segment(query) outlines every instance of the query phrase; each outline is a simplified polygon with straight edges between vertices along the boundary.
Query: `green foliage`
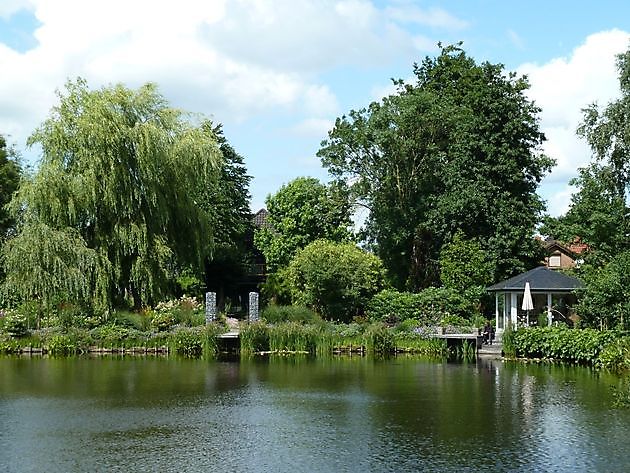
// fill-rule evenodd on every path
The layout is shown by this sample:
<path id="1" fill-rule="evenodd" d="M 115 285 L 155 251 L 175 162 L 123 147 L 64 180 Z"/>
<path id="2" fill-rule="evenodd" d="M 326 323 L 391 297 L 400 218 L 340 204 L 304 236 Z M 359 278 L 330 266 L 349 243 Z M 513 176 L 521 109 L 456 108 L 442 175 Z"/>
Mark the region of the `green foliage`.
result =
<path id="1" fill-rule="evenodd" d="M 266 226 L 256 229 L 254 239 L 256 247 L 264 254 L 268 269 L 272 272 L 287 266 L 298 251 L 319 238 L 337 242 L 350 241 L 350 205 L 345 187 L 341 185 L 326 186 L 314 178 L 300 177 L 281 187 L 277 193 L 266 198 L 266 205 L 268 213 Z"/>
<path id="2" fill-rule="evenodd" d="M 389 354 L 393 352 L 395 347 L 394 337 L 391 331 L 388 329 L 386 325 L 380 322 L 375 322 L 367 327 L 363 335 L 363 339 L 364 345 L 369 353 L 384 354 Z"/>
<path id="3" fill-rule="evenodd" d="M 268 306 L 262 311 L 261 318 L 265 320 L 268 323 L 273 324 L 283 322 L 294 322 L 306 324 L 318 324 L 322 319 L 313 311 L 307 307 L 297 306 L 281 306 L 272 304 Z"/>
<path id="4" fill-rule="evenodd" d="M 451 241 L 444 245 L 440 253 L 440 277 L 445 287 L 462 292 L 469 290 L 474 287 L 484 288 L 493 282 L 494 272 L 494 266 L 487 253 L 478 241 L 473 239 L 467 239 L 462 231 L 458 230 Z"/>
<path id="5" fill-rule="evenodd" d="M 390 289 L 385 289 L 374 296 L 370 300 L 367 311 L 367 316 L 372 320 L 393 323 L 410 319 L 415 320 L 421 320 L 430 324 L 432 321 L 428 320 L 420 304 L 421 295 L 407 292 L 401 292 Z"/>
<path id="6" fill-rule="evenodd" d="M 272 304 L 281 305 L 287 305 L 291 303 L 291 285 L 287 268 L 282 268 L 273 273 L 269 274 L 265 282 L 262 284 L 261 293 L 263 300 Z"/>
<path id="7" fill-rule="evenodd" d="M 453 289 L 441 287 L 443 288 L 428 288 L 418 293 L 399 292 L 392 290 L 385 290 L 375 295 L 369 302 L 367 314 L 370 319 L 382 321 L 392 324 L 409 319 L 415 319 L 420 321 L 425 325 L 449 324 L 448 317 L 455 317 L 458 322 L 451 325 L 471 326 L 470 318 L 478 314 L 478 299 L 474 297 L 468 300 L 465 293 L 461 293 Z"/>
<path id="8" fill-rule="evenodd" d="M 444 316 L 440 319 L 439 324 L 443 326 L 460 327 L 471 327 L 471 321 L 462 317 L 458 315 L 449 314 Z"/>
<path id="9" fill-rule="evenodd" d="M 553 163 L 539 152 L 544 138 L 539 128 L 537 107 L 526 95 L 529 85 L 526 79 L 504 71 L 503 66 L 488 63 L 478 64 L 457 47 L 444 47 L 438 58 L 427 58 L 414 68 L 416 84 L 394 81 L 398 92 L 338 119 L 318 153 L 324 166 L 340 181 L 353 183 L 351 189 L 356 198 L 371 210 L 366 232 L 370 243 L 374 244 L 396 286 L 414 291 L 437 283 L 439 276 L 437 263 L 441 249 L 460 229 L 468 239 L 476 239 L 496 264 L 494 278 L 506 277 L 534 264 L 541 255 L 532 237 L 545 204 L 536 193 L 537 186 Z"/>
<path id="10" fill-rule="evenodd" d="M 385 272 L 379 258 L 360 249 L 352 243 L 336 243 L 320 240 L 312 243 L 298 253 L 289 266 L 289 278 L 291 282 L 293 303 L 310 307 L 325 318 L 331 320 L 350 321 L 355 316 L 362 314 L 372 296 L 381 290 L 385 284 Z"/>
<path id="11" fill-rule="evenodd" d="M 48 339 L 47 344 L 47 349 L 49 354 L 54 355 L 67 355 L 76 354 L 77 348 L 73 341 L 71 336 L 67 334 L 54 334 Z"/>
<path id="12" fill-rule="evenodd" d="M 319 335 L 319 328 L 315 326 L 292 322 L 281 323 L 269 328 L 269 347 L 271 351 L 280 352 L 305 352 L 313 354 L 316 352 L 316 348 Z"/>
<path id="13" fill-rule="evenodd" d="M 252 355 L 252 354 L 264 351 L 269 351 L 269 327 L 263 322 L 256 322 L 241 327 L 240 332 L 241 354 L 244 355 Z"/>
<path id="14" fill-rule="evenodd" d="M 176 324 L 188 326 L 196 326 L 205 324 L 205 317 L 203 304 L 197 298 L 184 295 L 178 299 L 173 299 L 158 303 L 152 316 L 153 326 L 159 330 L 167 330 L 172 326 Z"/>
<path id="15" fill-rule="evenodd" d="M 408 352 L 418 354 L 443 357 L 448 355 L 447 343 L 445 339 L 435 338 L 428 338 L 418 333 L 401 331 L 394 334 L 394 344 L 395 342 L 397 352 Z"/>
<path id="16" fill-rule="evenodd" d="M 603 349 L 618 336 L 614 331 L 600 331 L 592 329 L 572 329 L 564 327 L 535 327 L 533 328 L 522 328 L 512 333 L 509 343 L 514 346 L 514 354 L 519 357 L 534 358 L 545 358 L 561 360 L 579 363 L 595 363 Z M 504 352 L 508 353 L 506 346 L 506 337 L 504 332 L 503 339 Z"/>
<path id="17" fill-rule="evenodd" d="M 175 332 L 172 339 L 172 343 L 177 354 L 188 357 L 200 357 L 203 351 L 203 331 L 193 328 L 181 328 Z"/>
<path id="18" fill-rule="evenodd" d="M 12 147 L 8 147 L 4 136 L 0 135 L 0 246 L 14 229 L 15 221 L 14 215 L 7 211 L 6 206 L 18 188 L 21 179 L 22 171 L 18 155 Z"/>
<path id="19" fill-rule="evenodd" d="M 630 371 L 630 336 L 624 336 L 608 343 L 601 351 L 598 358 L 598 362 L 601 367 L 608 370 L 616 372 Z"/>
<path id="20" fill-rule="evenodd" d="M 630 49 L 617 56 L 617 66 L 619 73 L 619 78 L 621 97 L 607 104 L 604 109 L 600 109 L 597 104 L 592 104 L 584 110 L 584 119 L 578 130 L 578 134 L 586 139 L 592 150 L 596 159 L 606 163 L 610 170 L 616 196 L 625 197 L 630 189 L 630 136 L 628 132 L 628 118 L 630 114 Z"/>
<path id="21" fill-rule="evenodd" d="M 151 319 L 151 327 L 159 332 L 164 332 L 168 331 L 176 324 L 176 320 L 173 314 L 169 312 L 155 312 Z"/>
<path id="22" fill-rule="evenodd" d="M 630 250 L 619 254 L 608 263 L 600 268 L 589 266 L 582 273 L 586 285 L 579 293 L 579 302 L 576 308 L 577 313 L 582 317 L 581 325 L 597 328 L 619 328 L 626 329 L 630 327 Z"/>
<path id="23" fill-rule="evenodd" d="M 630 232 L 630 222 L 626 217 L 628 210 L 626 206 L 624 194 L 619 194 L 613 171 L 610 166 L 593 163 L 586 167 L 579 169 L 579 176 L 569 182 L 579 190 L 572 195 L 569 209 L 565 215 L 558 217 L 548 217 L 544 220 L 544 224 L 540 229 L 540 233 L 565 242 L 572 242 L 577 235 L 583 242 L 588 244 L 590 249 L 585 258 L 586 262 L 598 266 L 606 262 L 619 253 L 629 249 L 627 236 Z"/>
<path id="24" fill-rule="evenodd" d="M 12 337 L 17 338 L 25 336 L 28 332 L 27 321 L 27 317 L 17 311 L 5 310 L 3 313 L 2 322 L 3 330 Z"/>
<path id="25" fill-rule="evenodd" d="M 512 358 L 516 357 L 517 349 L 516 351 L 515 338 L 516 333 L 512 327 L 509 323 L 502 334 L 502 349 L 504 356 Z"/>
<path id="26" fill-rule="evenodd" d="M 182 113 L 169 107 L 151 83 L 133 91 L 119 85 L 94 91 L 89 90 L 84 80 L 66 83 L 66 91 L 59 94 L 60 103 L 52 109 L 50 116 L 29 138 L 29 145 L 41 144 L 43 154 L 38 170 L 32 179 L 23 182 L 11 205 L 14 213 L 25 212 L 18 235 L 5 249 L 6 290 L 24 299 L 42 298 L 45 303 L 55 294 L 65 294 L 70 302 L 86 303 L 106 311 L 113 303 L 122 304 L 129 293 L 136 308 L 146 305 L 166 291 L 171 269 L 177 265 L 199 267 L 210 250 L 211 218 L 199 204 L 206 185 L 215 178 L 221 157 L 215 135 L 208 129 L 189 122 Z"/>

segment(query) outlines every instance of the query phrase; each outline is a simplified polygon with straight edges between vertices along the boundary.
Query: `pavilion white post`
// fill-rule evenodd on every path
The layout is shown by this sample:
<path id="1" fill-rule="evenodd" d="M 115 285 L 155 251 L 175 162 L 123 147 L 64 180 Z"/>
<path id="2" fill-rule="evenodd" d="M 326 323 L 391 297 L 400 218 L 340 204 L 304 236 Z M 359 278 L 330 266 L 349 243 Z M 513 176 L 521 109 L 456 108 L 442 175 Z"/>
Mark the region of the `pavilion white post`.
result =
<path id="1" fill-rule="evenodd" d="M 499 328 L 500 327 L 499 322 L 499 292 L 495 292 L 495 325 L 497 332 Z"/>
<path id="2" fill-rule="evenodd" d="M 517 293 L 510 293 L 511 301 L 510 307 L 511 311 L 510 317 L 513 328 L 516 329 L 518 328 L 517 321 L 517 309 L 518 311 L 517 302 Z"/>
<path id="3" fill-rule="evenodd" d="M 552 325 L 553 316 L 552 311 L 552 295 L 551 293 L 547 293 L 547 314 L 548 326 Z"/>

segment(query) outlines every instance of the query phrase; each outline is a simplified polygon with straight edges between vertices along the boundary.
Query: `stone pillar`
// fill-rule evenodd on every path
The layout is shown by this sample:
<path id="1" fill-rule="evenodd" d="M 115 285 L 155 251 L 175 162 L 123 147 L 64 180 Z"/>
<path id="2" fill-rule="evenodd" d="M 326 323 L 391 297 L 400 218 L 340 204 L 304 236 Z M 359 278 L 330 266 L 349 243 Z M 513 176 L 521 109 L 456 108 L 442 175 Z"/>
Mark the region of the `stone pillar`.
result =
<path id="1" fill-rule="evenodd" d="M 551 326 L 553 321 L 552 304 L 552 295 L 551 293 L 547 293 L 547 316 L 548 326 Z"/>
<path id="2" fill-rule="evenodd" d="M 216 299 L 216 292 L 206 292 L 205 301 L 205 316 L 206 324 L 216 321 L 217 310 Z"/>
<path id="3" fill-rule="evenodd" d="M 259 294 L 256 292 L 249 292 L 249 301 L 248 318 L 249 322 L 255 322 L 259 320 Z"/>

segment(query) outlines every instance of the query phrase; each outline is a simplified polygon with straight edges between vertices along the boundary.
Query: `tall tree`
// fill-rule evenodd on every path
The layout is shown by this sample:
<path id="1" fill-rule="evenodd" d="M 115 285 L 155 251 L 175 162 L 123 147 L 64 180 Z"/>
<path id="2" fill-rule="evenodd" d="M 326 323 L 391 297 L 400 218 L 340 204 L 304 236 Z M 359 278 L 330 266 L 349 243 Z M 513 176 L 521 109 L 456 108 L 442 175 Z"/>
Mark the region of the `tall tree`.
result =
<path id="1" fill-rule="evenodd" d="M 208 122 L 203 125 L 217 137 L 223 160 L 216 181 L 208 184 L 203 206 L 211 216 L 214 230 L 214 248 L 211 255 L 207 257 L 205 267 L 205 281 L 208 289 L 217 292 L 219 305 L 223 304 L 224 297 L 236 297 L 237 283 L 242 279 L 244 264 L 249 257 L 246 242 L 252 239 L 253 227 L 249 203 L 250 199 L 249 186 L 251 178 L 247 173 L 243 158 L 230 144 L 223 133 L 222 126 Z"/>
<path id="2" fill-rule="evenodd" d="M 205 186 L 215 178 L 221 155 L 214 134 L 188 120 L 183 113 L 170 107 L 151 83 L 133 91 L 121 85 L 90 91 L 85 81 L 80 79 L 66 84 L 66 91 L 59 93 L 59 104 L 52 109 L 50 116 L 30 137 L 29 144 L 40 143 L 43 151 L 37 174 L 21 186 L 12 204 L 13 210 L 24 209 L 25 213 L 17 236 L 4 248 L 7 267 L 6 289 L 26 298 L 39 298 L 46 302 L 57 295 L 104 307 L 131 296 L 136 307 L 149 303 L 162 295 L 174 264 L 199 266 L 210 249 L 211 218 L 199 205 Z M 58 285 L 64 275 L 81 285 L 67 284 L 60 295 Z M 17 256 L 26 250 L 33 258 L 21 259 Z M 68 245 L 67 251 L 57 252 L 65 241 Z M 79 281 L 75 276 L 78 270 L 85 276 Z"/>
<path id="3" fill-rule="evenodd" d="M 414 290 L 437 283 L 439 279 L 438 259 L 440 250 L 459 229 L 469 238 L 477 239 L 497 262 L 495 277 L 504 277 L 533 265 L 539 256 L 533 235 L 545 205 L 536 193 L 537 186 L 554 163 L 539 151 L 544 138 L 539 128 L 538 117 L 539 110 L 524 94 L 529 86 L 526 79 L 504 71 L 503 66 L 488 63 L 478 64 L 457 46 L 447 46 L 437 58 L 426 58 L 421 65 L 414 65 L 415 85 L 395 80 L 398 92 L 338 120 L 318 153 L 330 173 L 339 180 L 353 182 L 352 188 L 357 199 L 369 208 L 368 237 L 383 260 L 396 286 Z"/>
<path id="4" fill-rule="evenodd" d="M 268 212 L 267 225 L 255 231 L 255 243 L 265 257 L 269 270 L 274 271 L 288 265 L 297 252 L 315 240 L 324 239 L 336 242 L 348 241 L 350 237 L 350 206 L 345 186 L 341 185 L 326 186 L 314 178 L 300 177 L 281 187 L 276 194 L 267 196 L 266 203 Z"/>
<path id="5" fill-rule="evenodd" d="M 5 137 L 0 134 L 0 245 L 8 235 L 10 230 L 14 229 L 15 220 L 6 207 L 13 195 L 18 189 L 22 171 L 18 156 L 13 148 L 7 145 Z"/>

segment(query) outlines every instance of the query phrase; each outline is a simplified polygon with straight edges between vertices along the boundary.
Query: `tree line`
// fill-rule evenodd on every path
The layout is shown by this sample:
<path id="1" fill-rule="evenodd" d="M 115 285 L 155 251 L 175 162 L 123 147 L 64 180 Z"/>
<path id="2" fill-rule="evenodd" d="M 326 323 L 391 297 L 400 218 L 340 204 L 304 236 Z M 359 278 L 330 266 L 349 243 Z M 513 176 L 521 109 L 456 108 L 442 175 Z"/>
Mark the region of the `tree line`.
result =
<path id="1" fill-rule="evenodd" d="M 579 188 L 566 215 L 551 219 L 536 189 L 555 162 L 541 151 L 545 138 L 540 128 L 540 108 L 527 97 L 528 79 L 506 71 L 502 64 L 478 63 L 455 44 L 413 66 L 414 83 L 395 80 L 396 92 L 338 118 L 317 153 L 332 179 L 327 185 L 309 177 L 295 179 L 267 197 L 268 221 L 254 232 L 249 211 L 249 180 L 243 158 L 230 146 L 219 124 L 172 108 L 151 83 L 132 91 L 121 84 L 92 91 L 82 79 L 68 82 L 48 118 L 29 138 L 29 145 L 40 144 L 43 153 L 36 172 L 24 172 L 12 148 L 0 141 L 0 236 L 2 240 L 2 295 L 5 305 L 33 299 L 46 306 L 67 302 L 104 312 L 123 305 L 141 308 L 176 293 L 239 278 L 253 242 L 264 256 L 271 273 L 262 291 L 270 301 L 308 305 L 329 318 L 349 319 L 362 313 L 373 295 L 386 288 L 415 293 L 440 288 L 435 298 L 464 297 L 467 307 L 482 307 L 485 285 L 537 266 L 544 252 L 535 238 L 537 232 L 567 242 L 579 235 L 591 249 L 578 273 L 588 282 L 580 309 L 587 323 L 616 324 L 628 310 L 627 277 L 630 260 L 628 230 L 630 75 L 630 51 L 617 58 L 622 97 L 604 107 L 588 105 L 578 132 L 593 149 L 593 160 L 572 183 Z M 359 234 L 352 231 L 352 213 L 358 208 L 369 209 L 368 219 Z"/>

